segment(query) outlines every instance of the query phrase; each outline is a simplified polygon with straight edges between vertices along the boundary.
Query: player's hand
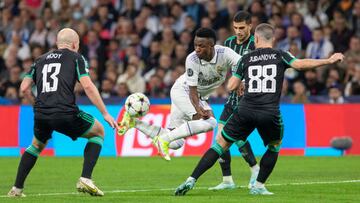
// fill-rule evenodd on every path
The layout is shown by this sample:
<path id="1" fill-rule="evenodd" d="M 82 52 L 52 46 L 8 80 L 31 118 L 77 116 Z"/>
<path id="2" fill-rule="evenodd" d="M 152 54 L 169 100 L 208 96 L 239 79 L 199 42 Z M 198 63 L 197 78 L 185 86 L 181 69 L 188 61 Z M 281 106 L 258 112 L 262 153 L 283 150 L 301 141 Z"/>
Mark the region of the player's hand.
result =
<path id="1" fill-rule="evenodd" d="M 114 119 L 110 114 L 106 113 L 107 114 L 103 115 L 104 119 L 112 128 L 116 128 L 118 131 L 118 127 L 119 128 L 117 123 Z"/>
<path id="2" fill-rule="evenodd" d="M 242 96 L 243 95 L 245 90 L 245 86 L 243 82 L 242 81 L 239 85 L 239 86 L 236 92 L 238 96 Z"/>
<path id="3" fill-rule="evenodd" d="M 329 59 L 330 63 L 332 64 L 338 62 L 342 62 L 344 59 L 344 55 L 340 53 L 336 53 L 332 55 Z"/>
<path id="4" fill-rule="evenodd" d="M 200 117 L 204 119 L 208 119 L 210 116 L 210 115 L 209 111 L 204 110 L 202 107 L 197 107 L 196 110 Z"/>

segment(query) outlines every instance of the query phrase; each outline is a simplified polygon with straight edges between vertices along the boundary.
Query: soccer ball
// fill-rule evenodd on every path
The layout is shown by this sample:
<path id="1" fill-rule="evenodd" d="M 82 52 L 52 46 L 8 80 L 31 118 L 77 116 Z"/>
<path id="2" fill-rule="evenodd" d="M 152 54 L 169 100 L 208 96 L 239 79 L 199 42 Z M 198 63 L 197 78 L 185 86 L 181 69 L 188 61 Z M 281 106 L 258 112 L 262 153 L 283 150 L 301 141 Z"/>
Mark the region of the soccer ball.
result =
<path id="1" fill-rule="evenodd" d="M 134 93 L 127 97 L 127 98 L 125 102 L 125 107 L 126 111 L 130 116 L 135 117 L 141 117 L 147 114 L 149 110 L 150 104 L 149 99 L 144 94 L 140 93 Z"/>

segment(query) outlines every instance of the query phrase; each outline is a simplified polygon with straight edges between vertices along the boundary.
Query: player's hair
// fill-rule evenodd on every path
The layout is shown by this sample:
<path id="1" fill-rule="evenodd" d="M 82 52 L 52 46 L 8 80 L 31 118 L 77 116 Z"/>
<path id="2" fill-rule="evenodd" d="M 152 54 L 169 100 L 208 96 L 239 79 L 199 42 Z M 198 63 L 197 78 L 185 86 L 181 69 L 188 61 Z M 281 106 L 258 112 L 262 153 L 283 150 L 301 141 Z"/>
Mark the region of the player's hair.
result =
<path id="1" fill-rule="evenodd" d="M 271 41 L 271 40 L 274 36 L 274 30 L 273 26 L 269 25 L 271 24 L 264 23 L 262 23 L 258 25 L 255 30 L 255 35 L 257 35 L 261 37 L 262 38 L 267 41 Z"/>
<path id="2" fill-rule="evenodd" d="M 216 42 L 216 34 L 214 30 L 210 28 L 200 28 L 196 30 L 195 36 L 198 37 L 205 38 L 209 38 L 213 40 L 215 44 Z"/>
<path id="3" fill-rule="evenodd" d="M 245 11 L 239 11 L 234 15 L 233 20 L 233 21 L 238 23 L 241 22 L 245 21 L 247 23 L 245 24 L 250 24 L 251 22 L 251 16 L 249 12 Z"/>

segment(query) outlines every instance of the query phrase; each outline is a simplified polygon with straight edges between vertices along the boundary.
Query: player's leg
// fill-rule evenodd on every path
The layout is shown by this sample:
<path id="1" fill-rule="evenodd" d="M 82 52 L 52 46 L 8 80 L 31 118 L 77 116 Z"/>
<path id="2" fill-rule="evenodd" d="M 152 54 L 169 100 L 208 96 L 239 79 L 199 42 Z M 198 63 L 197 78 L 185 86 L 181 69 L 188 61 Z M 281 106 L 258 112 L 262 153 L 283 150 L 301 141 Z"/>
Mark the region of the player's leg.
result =
<path id="1" fill-rule="evenodd" d="M 259 172 L 260 167 L 257 163 L 256 159 L 251 147 L 250 143 L 246 140 L 245 142 L 241 140 L 240 140 L 236 142 L 235 143 L 239 150 L 241 154 L 244 159 L 248 164 L 250 168 L 251 174 L 248 186 L 249 190 L 255 183 Z"/>
<path id="2" fill-rule="evenodd" d="M 176 188 L 175 192 L 175 196 L 182 196 L 184 195 L 195 186 L 195 183 L 202 174 L 203 174 L 214 165 L 221 155 L 231 146 L 232 142 L 231 140 L 225 140 L 223 136 L 219 136 L 216 141 L 216 145 L 215 143 L 211 148 L 207 150 L 198 163 L 191 175 L 191 176 L 188 177 L 186 181 Z"/>
<path id="3" fill-rule="evenodd" d="M 186 192 L 193 188 L 194 185 L 198 178 L 216 163 L 217 159 L 229 148 L 234 141 L 240 140 L 246 140 L 247 136 L 253 131 L 254 127 L 251 121 L 247 121 L 244 116 L 240 119 L 238 113 L 235 113 L 229 120 L 222 131 L 221 136 L 217 137 L 216 144 L 211 147 L 203 156 L 194 170 L 190 177 L 182 184 L 175 190 L 175 195 L 185 195 Z"/>
<path id="4" fill-rule="evenodd" d="M 77 114 L 68 119 L 63 119 L 57 123 L 57 127 L 54 129 L 68 136 L 74 140 L 80 137 L 88 139 L 88 141 L 84 149 L 84 159 L 82 172 L 78 182 L 76 185 L 78 191 L 83 192 L 90 193 L 88 194 L 98 196 L 102 196 L 105 194 L 92 182 L 92 173 L 100 154 L 104 140 L 104 129 L 101 123 L 98 121 L 90 114 L 81 111 Z"/>
<path id="5" fill-rule="evenodd" d="M 221 183 L 214 187 L 210 187 L 209 190 L 219 190 L 230 189 L 234 189 L 236 186 L 233 180 L 231 172 L 231 158 L 230 151 L 226 150 L 220 157 L 218 160 L 221 167 L 223 177 L 223 181 Z M 224 125 L 231 115 L 233 111 L 230 107 L 225 106 L 220 118 L 217 131 L 216 140 L 217 138 L 218 140 L 221 135 L 221 131 L 223 130 Z"/>
<path id="6" fill-rule="evenodd" d="M 21 158 L 18 168 L 15 183 L 11 190 L 9 191 L 8 196 L 11 197 L 22 197 L 26 196 L 23 193 L 24 183 L 28 175 L 32 169 L 36 162 L 38 157 L 41 152 L 46 146 L 47 140 L 51 138 L 52 131 L 48 125 L 46 120 L 39 120 L 35 119 L 34 128 L 34 133 L 35 135 L 32 141 L 32 143 L 25 151 Z"/>
<path id="7" fill-rule="evenodd" d="M 265 183 L 268 178 L 272 172 L 276 164 L 278 157 L 279 152 L 281 145 L 283 134 L 283 123 L 280 114 L 276 112 L 273 114 L 264 112 L 262 113 L 258 113 L 262 115 L 258 116 L 259 120 L 259 124 L 258 129 L 259 133 L 263 140 L 265 146 L 267 146 L 267 150 L 260 160 L 260 168 L 258 176 L 255 185 L 251 189 L 250 193 L 253 194 L 270 195 L 274 194 L 270 192 L 265 188 Z"/>

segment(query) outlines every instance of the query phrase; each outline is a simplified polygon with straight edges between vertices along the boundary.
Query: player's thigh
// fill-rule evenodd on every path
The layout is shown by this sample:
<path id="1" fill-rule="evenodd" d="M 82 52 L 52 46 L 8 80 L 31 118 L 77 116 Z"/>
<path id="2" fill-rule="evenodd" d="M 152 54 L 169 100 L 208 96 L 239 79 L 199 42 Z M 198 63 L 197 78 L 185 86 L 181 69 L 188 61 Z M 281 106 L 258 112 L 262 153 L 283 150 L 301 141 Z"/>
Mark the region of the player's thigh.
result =
<path id="1" fill-rule="evenodd" d="M 240 108 L 234 112 L 230 117 L 226 123 L 223 129 L 222 134 L 224 138 L 228 141 L 235 142 L 240 140 L 245 141 L 247 138 L 255 128 L 255 125 L 253 112 L 246 110 L 248 109 L 242 108 Z"/>
<path id="2" fill-rule="evenodd" d="M 220 123 L 224 125 L 225 125 L 225 124 L 233 113 L 234 111 L 231 105 L 225 105 L 223 110 L 220 116 L 219 123 L 220 125 Z"/>
<path id="3" fill-rule="evenodd" d="M 170 94 L 171 100 L 172 109 L 174 105 L 175 106 L 178 108 L 173 108 L 177 111 L 181 111 L 183 115 L 187 116 L 191 121 L 192 115 L 196 114 L 196 111 L 194 107 L 191 102 L 189 94 L 187 90 L 180 86 L 174 86 L 171 90 Z"/>
<path id="4" fill-rule="evenodd" d="M 103 128 L 102 130 L 94 131 L 98 129 L 99 129 L 98 125 L 96 120 L 92 115 L 82 111 L 80 111 L 80 112 L 76 114 L 70 115 L 65 119 L 58 119 L 54 125 L 54 129 L 59 132 L 64 134 L 69 137 L 73 140 L 75 140 L 79 137 L 88 137 L 90 132 L 96 132 L 104 134 L 103 133 Z M 102 136 L 104 135 L 98 134 L 98 136 Z M 92 128 L 94 128 L 95 125 L 95 130 Z"/>
<path id="5" fill-rule="evenodd" d="M 281 143 L 283 136 L 284 125 L 280 113 L 276 111 L 273 112 L 269 111 L 265 111 L 261 112 L 258 112 L 258 116 L 257 127 L 259 133 L 266 147 L 269 144 L 273 144 L 277 145 Z"/>
<path id="6" fill-rule="evenodd" d="M 53 129 L 51 125 L 51 120 L 49 119 L 34 119 L 34 135 L 33 144 L 34 144 L 38 147 L 45 147 L 46 144 L 49 139 L 51 139 L 53 131 Z"/>

